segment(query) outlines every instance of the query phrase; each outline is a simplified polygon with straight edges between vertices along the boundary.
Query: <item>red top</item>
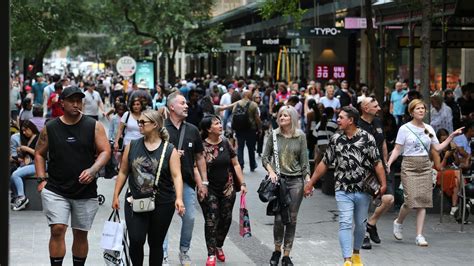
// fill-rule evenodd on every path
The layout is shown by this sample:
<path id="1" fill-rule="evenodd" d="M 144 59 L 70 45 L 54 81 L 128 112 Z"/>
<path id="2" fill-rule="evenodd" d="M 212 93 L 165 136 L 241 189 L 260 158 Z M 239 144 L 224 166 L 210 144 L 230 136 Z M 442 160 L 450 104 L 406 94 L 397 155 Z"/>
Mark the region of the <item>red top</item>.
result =
<path id="1" fill-rule="evenodd" d="M 48 108 L 51 108 L 51 117 L 53 118 L 61 116 L 64 114 L 63 110 L 60 104 L 59 100 L 56 100 L 56 96 L 59 94 L 55 92 L 53 92 L 49 98 L 48 101 Z"/>

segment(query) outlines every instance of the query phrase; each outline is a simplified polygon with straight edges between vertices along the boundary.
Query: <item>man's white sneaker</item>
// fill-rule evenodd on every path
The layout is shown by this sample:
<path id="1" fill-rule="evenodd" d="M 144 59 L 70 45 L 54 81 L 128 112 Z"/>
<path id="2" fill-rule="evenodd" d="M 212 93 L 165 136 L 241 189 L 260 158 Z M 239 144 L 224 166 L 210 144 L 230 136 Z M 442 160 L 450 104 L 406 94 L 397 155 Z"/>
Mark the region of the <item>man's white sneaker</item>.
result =
<path id="1" fill-rule="evenodd" d="M 170 264 L 168 257 L 167 256 L 163 258 L 162 266 L 169 266 Z"/>
<path id="2" fill-rule="evenodd" d="M 185 252 L 181 252 L 179 253 L 179 257 L 181 265 L 186 266 L 190 266 L 192 262 L 190 257 L 187 253 L 187 251 Z"/>
<path id="3" fill-rule="evenodd" d="M 428 242 L 426 240 L 423 235 L 418 235 L 416 238 L 416 245 L 424 247 L 428 246 Z"/>
<path id="4" fill-rule="evenodd" d="M 452 206 L 454 207 L 451 207 L 450 215 L 454 216 L 456 211 L 458 210 L 458 207 L 456 206 Z"/>
<path id="5" fill-rule="evenodd" d="M 402 240 L 403 239 L 403 235 L 402 234 L 403 228 L 402 224 L 397 223 L 397 220 L 394 220 L 393 225 L 393 233 L 394 237 L 398 240 Z"/>

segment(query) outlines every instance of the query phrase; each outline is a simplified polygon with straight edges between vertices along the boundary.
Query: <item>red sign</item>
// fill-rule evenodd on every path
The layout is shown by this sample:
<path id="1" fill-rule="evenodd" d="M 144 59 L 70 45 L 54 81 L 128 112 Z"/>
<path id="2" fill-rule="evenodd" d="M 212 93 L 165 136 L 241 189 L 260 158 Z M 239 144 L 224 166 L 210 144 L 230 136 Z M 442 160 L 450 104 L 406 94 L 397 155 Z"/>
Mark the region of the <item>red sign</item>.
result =
<path id="1" fill-rule="evenodd" d="M 345 79 L 347 75 L 346 72 L 346 66 L 342 65 L 316 65 L 315 68 L 315 75 L 316 79 Z"/>

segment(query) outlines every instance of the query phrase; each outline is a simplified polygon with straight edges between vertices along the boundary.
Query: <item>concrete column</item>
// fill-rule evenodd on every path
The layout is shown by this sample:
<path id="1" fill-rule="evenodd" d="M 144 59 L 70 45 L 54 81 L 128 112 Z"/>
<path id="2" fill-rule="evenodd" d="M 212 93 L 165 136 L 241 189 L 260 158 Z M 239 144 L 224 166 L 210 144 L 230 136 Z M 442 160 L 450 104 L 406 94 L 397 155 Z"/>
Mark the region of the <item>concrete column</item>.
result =
<path id="1" fill-rule="evenodd" d="M 474 82 L 474 49 L 462 49 L 461 52 L 461 69 L 460 78 L 462 82 L 462 84 L 466 84 L 468 82 Z"/>
<path id="2" fill-rule="evenodd" d="M 186 69 L 186 60 L 185 47 L 184 40 L 182 44 L 181 57 L 181 79 L 185 79 Z"/>
<path id="3" fill-rule="evenodd" d="M 360 39 L 360 74 L 359 79 L 361 83 L 366 83 L 367 85 L 368 79 L 369 63 L 368 44 L 368 40 L 364 29 L 364 31 L 361 30 Z"/>

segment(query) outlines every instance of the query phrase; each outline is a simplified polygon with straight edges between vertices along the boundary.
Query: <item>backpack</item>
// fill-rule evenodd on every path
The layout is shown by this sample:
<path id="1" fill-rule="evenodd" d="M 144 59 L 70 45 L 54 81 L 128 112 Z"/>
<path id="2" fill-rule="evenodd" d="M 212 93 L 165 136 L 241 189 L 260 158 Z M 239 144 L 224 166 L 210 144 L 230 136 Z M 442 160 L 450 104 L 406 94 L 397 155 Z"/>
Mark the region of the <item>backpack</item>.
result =
<path id="1" fill-rule="evenodd" d="M 251 128 L 251 124 L 250 122 L 248 110 L 251 102 L 249 100 L 248 103 L 244 106 L 239 105 L 241 104 L 237 104 L 235 111 L 232 112 L 232 121 L 231 126 L 233 130 L 238 131 L 243 130 L 247 130 Z"/>

